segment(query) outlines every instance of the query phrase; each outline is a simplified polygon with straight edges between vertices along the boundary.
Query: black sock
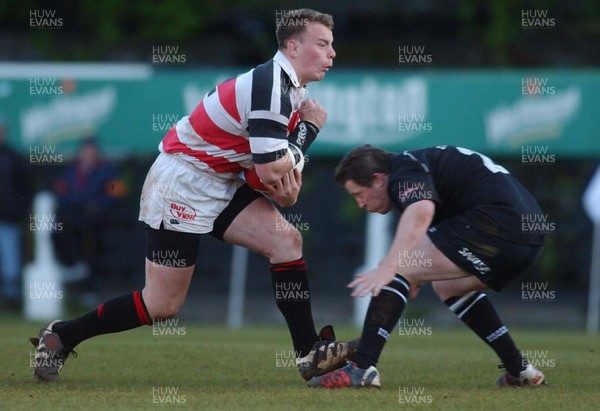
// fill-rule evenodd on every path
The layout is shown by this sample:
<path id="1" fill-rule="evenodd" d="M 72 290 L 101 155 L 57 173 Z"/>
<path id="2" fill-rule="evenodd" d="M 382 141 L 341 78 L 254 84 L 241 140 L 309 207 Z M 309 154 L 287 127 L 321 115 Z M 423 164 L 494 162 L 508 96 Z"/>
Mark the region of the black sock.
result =
<path id="1" fill-rule="evenodd" d="M 486 294 L 478 291 L 473 291 L 460 298 L 452 297 L 443 302 L 449 306 L 451 310 L 485 342 L 494 350 L 510 374 L 517 377 L 524 368 L 524 362 L 520 352 L 519 352 L 506 327 L 500 319 Z"/>
<path id="2" fill-rule="evenodd" d="M 378 296 L 372 298 L 367 312 L 364 326 L 360 342 L 357 351 L 354 355 L 353 359 L 359 368 L 366 369 L 371 366 L 375 366 L 386 342 L 392 331 L 397 325 L 406 304 L 409 291 L 409 283 L 405 278 L 397 274 L 392 282 L 383 288 Z"/>
<path id="3" fill-rule="evenodd" d="M 131 294 L 127 294 L 108 301 L 100 305 L 97 309 L 87 313 L 73 320 L 60 322 L 55 324 L 52 329 L 54 332 L 58 333 L 64 346 L 72 349 L 81 342 L 89 338 L 99 335 L 123 331 L 138 327 L 142 325 L 148 325 L 152 324 L 152 320 L 149 315 L 143 301 L 141 292 L 136 291 Z"/>
<path id="4" fill-rule="evenodd" d="M 312 315 L 307 268 L 304 259 L 284 263 L 271 264 L 270 268 L 272 275 L 272 280 L 273 290 L 277 306 L 284 317 L 287 323 L 292 339 L 295 352 L 300 357 L 307 355 L 318 338 L 315 328 Z"/>

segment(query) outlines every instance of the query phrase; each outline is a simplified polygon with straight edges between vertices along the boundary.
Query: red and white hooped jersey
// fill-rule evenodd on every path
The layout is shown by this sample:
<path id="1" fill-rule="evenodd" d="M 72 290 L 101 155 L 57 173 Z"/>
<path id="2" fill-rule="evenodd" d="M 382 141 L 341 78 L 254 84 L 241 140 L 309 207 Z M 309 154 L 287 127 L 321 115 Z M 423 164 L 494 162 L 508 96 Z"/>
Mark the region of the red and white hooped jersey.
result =
<path id="1" fill-rule="evenodd" d="M 243 74 L 220 83 L 206 95 L 191 114 L 180 119 L 169 131 L 159 145 L 159 150 L 164 153 L 177 154 L 200 169 L 212 173 L 217 173 L 226 178 L 236 178 L 242 170 L 252 168 L 255 163 L 268 163 L 276 160 L 285 154 L 288 146 L 287 136 L 296 126 L 299 120 L 298 112 L 305 90 L 300 85 L 293 67 L 284 55 L 278 51 L 272 59 Z"/>

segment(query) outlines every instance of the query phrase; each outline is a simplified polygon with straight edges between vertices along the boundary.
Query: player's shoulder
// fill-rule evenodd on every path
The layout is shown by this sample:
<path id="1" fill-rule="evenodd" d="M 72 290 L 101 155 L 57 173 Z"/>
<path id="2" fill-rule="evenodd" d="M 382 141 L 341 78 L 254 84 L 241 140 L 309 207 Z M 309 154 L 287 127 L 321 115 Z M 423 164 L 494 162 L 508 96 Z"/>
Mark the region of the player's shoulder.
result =
<path id="1" fill-rule="evenodd" d="M 461 159 L 464 159 L 465 155 L 461 152 L 459 147 L 448 145 L 437 145 L 439 146 L 434 146 L 411 150 L 406 150 L 402 153 L 405 160 L 410 161 L 417 162 L 423 165 L 429 166 L 429 168 L 434 168 L 441 165 L 448 165 L 456 161 L 460 162 Z"/>
<path id="2" fill-rule="evenodd" d="M 250 71 L 253 85 L 253 88 L 259 87 L 264 88 L 270 89 L 273 85 L 273 73 L 275 64 L 273 59 L 271 59 L 257 66 Z"/>

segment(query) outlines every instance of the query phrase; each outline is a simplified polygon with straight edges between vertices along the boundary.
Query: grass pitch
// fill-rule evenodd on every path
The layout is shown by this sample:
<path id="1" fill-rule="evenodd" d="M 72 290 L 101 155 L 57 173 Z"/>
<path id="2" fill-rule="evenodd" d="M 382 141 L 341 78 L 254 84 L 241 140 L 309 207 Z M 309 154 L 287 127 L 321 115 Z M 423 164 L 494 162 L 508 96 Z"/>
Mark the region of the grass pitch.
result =
<path id="1" fill-rule="evenodd" d="M 153 410 L 180 408 L 199 410 L 459 410 L 600 410 L 600 339 L 575 332 L 562 332 L 511 330 L 518 344 L 545 373 L 549 384 L 538 389 L 498 390 L 494 383 L 500 372 L 496 367 L 499 362 L 491 350 L 466 329 L 446 330 L 436 328 L 423 335 L 391 335 L 378 367 L 382 378 L 383 389 L 316 390 L 307 388 L 293 367 L 293 353 L 286 327 L 251 327 L 236 331 L 176 321 L 156 327 L 146 327 L 123 333 L 103 336 L 82 343 L 77 349 L 79 357 L 67 360 L 59 383 L 39 383 L 31 376 L 30 359 L 34 351 L 26 339 L 37 334 L 41 324 L 27 322 L 15 317 L 3 318 L 0 345 L 2 368 L 0 388 L 0 410 Z M 338 339 L 349 339 L 358 336 L 358 330 L 337 329 Z"/>

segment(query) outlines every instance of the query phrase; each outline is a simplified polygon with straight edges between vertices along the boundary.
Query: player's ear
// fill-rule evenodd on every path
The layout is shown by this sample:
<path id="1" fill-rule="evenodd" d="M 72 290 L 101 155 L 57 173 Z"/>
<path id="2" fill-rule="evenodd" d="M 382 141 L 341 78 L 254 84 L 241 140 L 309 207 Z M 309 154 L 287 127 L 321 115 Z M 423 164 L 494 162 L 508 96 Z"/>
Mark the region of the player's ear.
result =
<path id="1" fill-rule="evenodd" d="M 382 187 L 386 185 L 387 185 L 387 175 L 383 173 L 374 173 L 373 176 L 371 186 L 374 187 Z"/>
<path id="2" fill-rule="evenodd" d="M 381 173 L 373 173 L 373 177 L 371 179 L 371 187 L 373 187 L 377 188 L 382 187 L 384 183 L 383 180 L 383 174 Z"/>
<path id="3" fill-rule="evenodd" d="M 299 42 L 298 40 L 294 38 L 290 38 L 287 42 L 286 49 L 288 53 L 291 57 L 297 57 L 298 54 Z"/>

